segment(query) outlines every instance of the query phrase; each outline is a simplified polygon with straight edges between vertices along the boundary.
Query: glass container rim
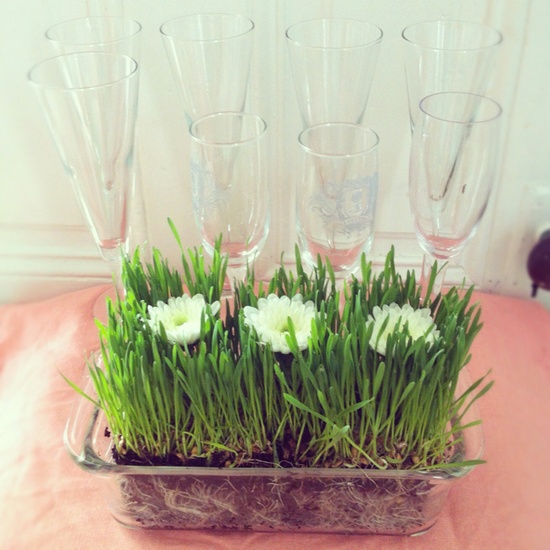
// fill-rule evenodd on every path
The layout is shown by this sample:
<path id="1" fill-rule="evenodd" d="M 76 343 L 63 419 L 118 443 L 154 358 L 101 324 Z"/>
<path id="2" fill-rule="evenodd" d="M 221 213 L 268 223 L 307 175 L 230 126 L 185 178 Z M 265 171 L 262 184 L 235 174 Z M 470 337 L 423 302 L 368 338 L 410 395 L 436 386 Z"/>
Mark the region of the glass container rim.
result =
<path id="1" fill-rule="evenodd" d="M 381 42 L 384 34 L 381 28 L 375 24 L 364 20 L 349 18 L 334 18 L 326 17 L 324 18 L 316 18 L 299 21 L 289 26 L 285 31 L 285 35 L 289 42 L 302 47 L 314 50 L 327 50 L 338 51 L 359 49 L 367 46 L 371 46 Z M 345 22 L 360 23 L 363 27 L 368 27 L 375 31 L 377 36 L 371 40 L 366 41 L 352 46 L 326 46 L 306 43 L 305 41 L 292 37 L 291 34 L 297 27 L 303 26 L 314 23 L 319 23 L 323 21 L 330 21 Z"/>
<path id="2" fill-rule="evenodd" d="M 65 449 L 75 464 L 84 470 L 99 476 L 116 475 L 165 476 L 199 476 L 216 478 L 233 477 L 290 477 L 295 478 L 312 476 L 322 478 L 342 478 L 432 480 L 447 482 L 464 477 L 476 468 L 476 464 L 452 466 L 420 470 L 359 468 L 296 467 L 292 468 L 274 467 L 221 468 L 202 466 L 176 466 L 130 465 L 118 464 L 100 457 L 95 450 L 90 434 L 103 415 L 102 411 L 94 405 L 91 414 L 87 418 L 89 422 L 88 433 L 80 449 L 75 449 L 71 441 L 70 433 L 75 421 L 72 414 L 66 422 L 63 437 Z M 467 428 L 468 434 L 477 429 L 481 442 L 475 458 L 483 456 L 484 444 L 482 426 L 478 424 Z M 84 401 L 84 397 L 78 396 Z"/>
<path id="3" fill-rule="evenodd" d="M 50 57 L 36 63 L 27 73 L 28 80 L 34 85 L 40 88 L 55 90 L 62 92 L 84 91 L 88 90 L 99 89 L 121 82 L 130 78 L 135 75 L 138 71 L 139 66 L 136 60 L 132 57 L 128 55 L 119 53 L 82 51 L 78 52 L 68 53 Z M 115 79 L 102 83 L 84 86 L 73 86 L 49 84 L 45 81 L 40 81 L 35 78 L 35 73 L 42 67 L 48 64 L 72 57 L 77 57 L 80 56 L 85 56 L 126 59 L 131 61 L 130 67 L 123 75 Z"/>
<path id="4" fill-rule="evenodd" d="M 161 24 L 159 31 L 164 37 L 175 40 L 192 43 L 213 43 L 236 39 L 251 33 L 255 28 L 255 23 L 249 18 L 240 14 L 230 13 L 196 13 L 183 15 L 170 19 Z M 188 38 L 177 32 L 168 32 L 167 27 L 171 24 L 186 19 L 197 18 L 197 19 L 206 17 L 231 18 L 240 20 L 247 25 L 243 30 L 237 33 L 219 37 L 207 38 Z"/>
<path id="5" fill-rule="evenodd" d="M 378 148 L 380 141 L 379 135 L 373 130 L 358 124 L 343 122 L 324 122 L 306 128 L 299 134 L 298 139 L 300 145 L 304 151 L 316 157 L 323 158 L 327 158 L 340 159 L 357 157 L 372 152 Z M 303 139 L 307 134 L 311 134 L 315 130 L 330 127 L 344 127 L 361 131 L 366 135 L 367 133 L 373 141 L 368 147 L 364 147 L 360 150 L 348 153 L 330 153 L 316 150 L 304 143 Z"/>
<path id="6" fill-rule="evenodd" d="M 502 107 L 494 100 L 486 96 L 467 92 L 438 92 L 425 97 L 420 101 L 419 106 L 420 111 L 427 117 L 444 122 L 449 123 L 468 126 L 490 122 L 499 118 L 502 113 Z M 432 100 L 444 96 L 449 96 L 451 95 L 474 98 L 491 110 L 487 115 L 479 118 L 458 119 L 446 116 L 435 114 L 427 110 L 426 104 Z"/>
<path id="7" fill-rule="evenodd" d="M 431 20 L 414 23 L 405 27 L 401 33 L 401 37 L 408 43 L 418 48 L 442 52 L 470 52 L 489 49 L 497 46 L 501 44 L 503 40 L 503 36 L 500 31 L 492 27 L 476 22 L 461 20 Z M 435 23 L 439 24 L 466 25 L 487 31 L 494 35 L 494 39 L 487 44 L 482 46 L 472 47 L 439 47 L 420 43 L 407 36 L 407 32 L 414 28 L 418 28 L 425 25 L 431 25 Z"/>
<path id="8" fill-rule="evenodd" d="M 86 17 L 79 17 L 56 23 L 47 29 L 45 33 L 45 37 L 52 42 L 76 46 L 76 45 L 85 47 L 95 45 L 110 44 L 129 39 L 138 34 L 143 28 L 140 22 L 131 18 L 119 16 L 90 16 Z M 104 20 L 115 21 L 124 21 L 132 24 L 132 32 L 120 37 L 104 40 L 98 42 L 94 41 L 68 41 L 52 36 L 52 31 L 56 30 L 64 26 L 79 22 L 90 21 L 106 21 Z"/>
<path id="9" fill-rule="evenodd" d="M 266 132 L 267 128 L 267 123 L 262 117 L 256 114 L 248 112 L 230 111 L 218 111 L 220 112 L 210 113 L 194 120 L 189 129 L 189 133 L 192 139 L 197 143 L 213 147 L 223 147 L 240 146 L 244 144 L 260 140 Z M 196 130 L 199 125 L 209 120 L 223 116 L 234 118 L 240 117 L 244 119 L 245 117 L 254 120 L 256 123 L 257 133 L 250 137 L 237 141 L 226 142 L 224 141 L 211 141 L 200 137 L 196 134 Z"/>

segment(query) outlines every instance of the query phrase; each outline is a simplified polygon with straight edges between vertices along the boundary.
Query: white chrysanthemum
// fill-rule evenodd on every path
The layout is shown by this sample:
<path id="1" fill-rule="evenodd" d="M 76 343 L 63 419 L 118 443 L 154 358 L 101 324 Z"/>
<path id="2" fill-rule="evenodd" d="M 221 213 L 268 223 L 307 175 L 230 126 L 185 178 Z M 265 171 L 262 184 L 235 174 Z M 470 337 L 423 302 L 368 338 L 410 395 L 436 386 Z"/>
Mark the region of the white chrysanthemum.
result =
<path id="1" fill-rule="evenodd" d="M 430 314 L 430 308 L 416 309 L 412 308 L 408 303 L 401 307 L 395 303 L 381 307 L 375 306 L 371 315 L 369 315 L 367 322 L 367 327 L 374 322 L 374 328 L 369 344 L 379 353 L 385 356 L 386 352 L 387 340 L 389 334 L 393 333 L 397 324 L 403 331 L 407 325 L 407 334 L 411 337 L 413 341 L 425 335 L 426 342 L 432 345 L 439 335 L 439 331 Z M 382 328 L 386 322 L 386 325 L 382 331 Z"/>
<path id="2" fill-rule="evenodd" d="M 206 303 L 202 294 L 197 294 L 192 297 L 186 294 L 179 297 L 172 297 L 168 299 L 168 303 L 158 301 L 156 306 L 148 306 L 148 310 L 149 318 L 148 322 L 153 331 L 159 333 L 161 322 L 164 327 L 168 340 L 173 343 L 185 344 L 191 344 L 197 341 L 200 336 L 201 321 L 204 316 L 206 308 Z M 217 301 L 210 305 L 213 315 L 217 314 L 220 308 L 220 303 Z"/>
<path id="3" fill-rule="evenodd" d="M 292 320 L 299 349 L 306 349 L 308 345 L 308 339 L 311 334 L 311 322 L 317 312 L 312 301 L 303 302 L 302 296 L 298 294 L 291 299 L 286 296 L 279 297 L 273 293 L 264 298 L 259 298 L 257 308 L 249 306 L 244 307 L 245 324 L 254 328 L 262 342 L 269 343 L 275 352 L 290 353 L 290 349 L 285 339 L 288 332 L 288 318 Z"/>

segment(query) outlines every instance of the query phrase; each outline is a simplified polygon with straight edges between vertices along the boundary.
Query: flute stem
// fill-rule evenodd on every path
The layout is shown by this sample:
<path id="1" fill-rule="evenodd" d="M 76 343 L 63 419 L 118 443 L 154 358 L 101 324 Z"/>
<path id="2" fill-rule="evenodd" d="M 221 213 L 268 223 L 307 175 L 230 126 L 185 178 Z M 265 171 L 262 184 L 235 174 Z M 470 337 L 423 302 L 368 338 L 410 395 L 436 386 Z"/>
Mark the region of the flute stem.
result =
<path id="1" fill-rule="evenodd" d="M 422 303 L 431 303 L 442 290 L 448 263 L 448 261 L 444 261 L 443 263 L 437 262 L 437 273 L 432 280 L 432 269 L 434 265 L 435 258 L 428 253 L 424 253 L 423 258 L 420 284 L 422 291 Z"/>

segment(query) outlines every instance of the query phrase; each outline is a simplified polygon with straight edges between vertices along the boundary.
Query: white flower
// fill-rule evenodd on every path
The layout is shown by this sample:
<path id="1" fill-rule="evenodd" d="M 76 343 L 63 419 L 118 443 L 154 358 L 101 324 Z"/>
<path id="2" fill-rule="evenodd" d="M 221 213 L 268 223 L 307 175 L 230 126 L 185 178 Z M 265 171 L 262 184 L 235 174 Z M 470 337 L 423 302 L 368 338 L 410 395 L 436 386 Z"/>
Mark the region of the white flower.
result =
<path id="1" fill-rule="evenodd" d="M 158 301 L 156 306 L 148 306 L 148 310 L 149 318 L 148 323 L 154 332 L 159 333 L 161 322 L 164 327 L 168 340 L 173 343 L 185 344 L 191 344 L 197 341 L 200 335 L 201 320 L 205 317 L 206 303 L 202 294 L 197 294 L 192 297 L 186 294 L 177 298 L 172 297 L 168 299 L 168 303 Z M 220 308 L 220 303 L 217 301 L 210 305 L 212 314 L 217 314 Z"/>
<path id="2" fill-rule="evenodd" d="M 245 324 L 254 328 L 262 342 L 269 343 L 275 352 L 290 353 L 290 349 L 286 341 L 286 336 L 289 332 L 288 327 L 288 318 L 292 320 L 299 349 L 306 349 L 308 345 L 308 339 L 311 334 L 311 322 L 317 312 L 312 301 L 307 301 L 304 305 L 302 296 L 298 294 L 291 299 L 286 296 L 279 297 L 273 293 L 264 298 L 259 298 L 258 303 L 258 309 L 248 305 L 244 308 Z"/>
<path id="3" fill-rule="evenodd" d="M 373 332 L 369 343 L 379 353 L 385 357 L 388 335 L 393 333 L 398 324 L 401 331 L 405 331 L 406 324 L 407 334 L 414 341 L 425 335 L 425 341 L 431 345 L 436 340 L 439 335 L 439 331 L 430 314 L 430 309 L 426 308 L 414 310 L 408 303 L 401 307 L 395 303 L 381 307 L 375 306 L 371 315 L 369 315 L 367 322 L 367 326 L 374 324 Z M 387 318 L 388 320 L 386 326 L 381 330 Z"/>

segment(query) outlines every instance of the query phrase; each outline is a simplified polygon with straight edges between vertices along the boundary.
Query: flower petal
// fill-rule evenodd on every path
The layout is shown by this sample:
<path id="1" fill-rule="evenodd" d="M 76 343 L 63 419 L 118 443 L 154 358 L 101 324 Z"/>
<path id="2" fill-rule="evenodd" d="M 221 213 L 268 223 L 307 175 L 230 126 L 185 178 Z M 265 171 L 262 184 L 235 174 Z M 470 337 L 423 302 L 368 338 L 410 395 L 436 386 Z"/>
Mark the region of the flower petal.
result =
<path id="1" fill-rule="evenodd" d="M 306 349 L 308 345 L 308 339 L 311 334 L 311 322 L 317 313 L 312 301 L 308 301 L 304 305 L 302 296 L 298 294 L 291 299 L 287 296 L 280 297 L 275 294 L 271 294 L 264 298 L 259 299 L 257 308 L 250 306 L 244 307 L 244 323 L 253 328 L 262 342 L 271 345 L 273 351 L 287 354 L 291 351 L 286 339 L 289 332 L 289 321 L 290 317 L 295 332 L 298 345 L 301 350 Z"/>
<path id="2" fill-rule="evenodd" d="M 156 306 L 148 306 L 148 310 L 149 318 L 148 323 L 154 332 L 160 333 L 160 324 L 164 327 L 168 340 L 173 343 L 184 344 L 191 344 L 197 341 L 200 336 L 201 323 L 206 313 L 207 305 L 202 294 L 197 294 L 192 297 L 186 294 L 178 297 L 170 297 L 166 303 L 159 301 Z M 217 301 L 209 305 L 211 311 L 215 316 L 219 311 L 221 305 Z"/>
<path id="3" fill-rule="evenodd" d="M 379 354 L 386 356 L 387 340 L 389 335 L 394 333 L 399 326 L 414 341 L 421 337 L 425 337 L 425 341 L 431 346 L 439 336 L 439 332 L 431 316 L 431 312 L 429 308 L 424 308 L 415 310 L 410 304 L 404 304 L 402 307 L 395 303 L 382 305 L 382 308 L 375 306 L 367 321 L 367 326 L 374 324 L 372 335 L 369 343 Z"/>

